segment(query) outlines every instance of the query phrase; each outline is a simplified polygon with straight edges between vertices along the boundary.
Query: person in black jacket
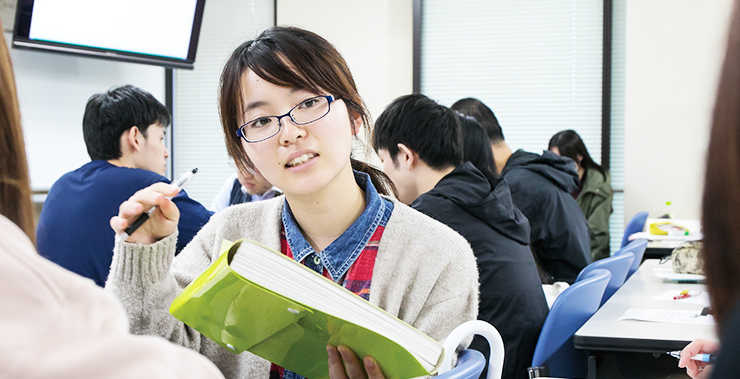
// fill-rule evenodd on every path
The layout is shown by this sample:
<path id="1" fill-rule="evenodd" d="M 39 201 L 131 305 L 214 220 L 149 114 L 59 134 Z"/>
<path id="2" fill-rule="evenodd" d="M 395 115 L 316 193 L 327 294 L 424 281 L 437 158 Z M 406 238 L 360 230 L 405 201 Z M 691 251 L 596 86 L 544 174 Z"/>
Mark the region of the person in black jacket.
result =
<path id="1" fill-rule="evenodd" d="M 401 201 L 449 226 L 465 237 L 471 245 L 476 256 L 480 274 L 480 291 L 479 318 L 495 326 L 503 338 L 505 349 L 503 378 L 527 378 L 526 368 L 530 365 L 537 340 L 548 311 L 533 257 L 528 247 L 530 230 L 527 219 L 513 204 L 506 180 L 492 182 L 470 162 L 463 163 L 463 143 L 460 122 L 454 112 L 422 95 L 415 94 L 402 97 L 394 101 L 377 119 L 373 140 L 374 147 L 382 160 L 384 169 L 395 185 Z M 484 339 L 475 339 L 471 347 L 488 354 L 488 347 Z"/>
<path id="2" fill-rule="evenodd" d="M 531 247 L 537 258 L 543 283 L 562 281 L 572 284 L 582 269 L 592 262 L 590 247 L 590 237 L 587 221 L 581 209 L 570 194 L 579 187 L 579 179 L 572 160 L 547 151 L 540 155 L 518 150 L 513 153 L 506 143 L 500 126 L 493 112 L 484 104 L 477 99 L 467 98 L 456 102 L 451 108 L 466 115 L 474 117 L 482 126 L 488 135 L 492 148 L 497 172 L 509 183 L 513 202 L 529 220 L 531 228 Z"/>

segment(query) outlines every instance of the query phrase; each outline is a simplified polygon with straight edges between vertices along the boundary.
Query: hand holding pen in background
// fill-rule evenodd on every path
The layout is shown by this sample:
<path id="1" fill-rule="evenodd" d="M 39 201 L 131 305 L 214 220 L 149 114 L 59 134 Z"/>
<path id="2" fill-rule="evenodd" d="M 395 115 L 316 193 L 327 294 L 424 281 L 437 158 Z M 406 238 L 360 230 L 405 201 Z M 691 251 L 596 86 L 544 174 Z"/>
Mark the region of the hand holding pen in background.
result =
<path id="1" fill-rule="evenodd" d="M 681 368 L 686 368 L 688 375 L 695 379 L 705 379 L 710 377 L 711 368 L 715 355 L 719 349 L 719 342 L 700 339 L 696 339 L 685 347 L 682 351 L 668 353 L 673 356 L 679 355 L 679 361 L 678 366 Z"/>

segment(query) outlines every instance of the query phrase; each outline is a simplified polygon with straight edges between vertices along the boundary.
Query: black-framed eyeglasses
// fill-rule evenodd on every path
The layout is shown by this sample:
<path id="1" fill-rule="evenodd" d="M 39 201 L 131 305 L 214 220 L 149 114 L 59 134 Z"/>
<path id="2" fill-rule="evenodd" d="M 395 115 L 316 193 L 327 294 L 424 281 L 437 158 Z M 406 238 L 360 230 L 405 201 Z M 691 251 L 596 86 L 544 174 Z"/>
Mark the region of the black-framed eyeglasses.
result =
<path id="1" fill-rule="evenodd" d="M 330 111 L 330 104 L 336 100 L 333 95 L 323 95 L 307 99 L 295 106 L 286 113 L 280 116 L 265 116 L 254 119 L 240 126 L 236 131 L 236 135 L 242 138 L 249 143 L 254 143 L 266 140 L 276 135 L 281 131 L 282 127 L 281 119 L 287 116 L 294 123 L 298 125 L 305 125 L 316 121 L 327 115 Z"/>

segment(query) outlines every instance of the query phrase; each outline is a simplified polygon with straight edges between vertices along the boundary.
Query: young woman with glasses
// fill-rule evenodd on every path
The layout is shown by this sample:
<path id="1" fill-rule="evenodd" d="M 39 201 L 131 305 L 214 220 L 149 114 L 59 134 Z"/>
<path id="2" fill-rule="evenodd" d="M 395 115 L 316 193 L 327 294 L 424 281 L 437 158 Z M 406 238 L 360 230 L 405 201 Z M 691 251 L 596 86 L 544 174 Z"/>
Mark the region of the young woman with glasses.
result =
<path id="1" fill-rule="evenodd" d="M 119 296 L 127 309 L 135 333 L 160 335 L 176 343 L 196 349 L 211 359 L 228 378 L 295 378 L 299 376 L 249 353 L 232 354 L 167 314 L 172 299 L 216 258 L 222 241 L 249 238 L 283 253 L 331 279 L 441 342 L 454 327 L 477 316 L 478 279 L 475 259 L 466 241 L 452 230 L 389 197 L 390 185 L 385 175 L 351 158 L 353 137 L 370 126 L 368 113 L 345 61 L 331 44 L 313 33 L 295 28 L 274 27 L 238 47 L 227 61 L 221 77 L 220 114 L 229 153 L 241 168 L 256 168 L 271 183 L 284 191 L 285 197 L 235 206 L 216 214 L 175 260 L 173 256 L 178 210 L 167 198 L 175 191 L 164 183 L 142 190 L 121 205 L 119 215 L 111 219 L 111 226 L 119 234 L 145 210 L 158 205 L 151 218 L 125 241 L 116 241 L 113 267 L 106 288 Z M 327 346 L 327 356 L 331 378 L 381 378 L 382 370 L 371 357 L 356 357 L 348 347 Z"/>

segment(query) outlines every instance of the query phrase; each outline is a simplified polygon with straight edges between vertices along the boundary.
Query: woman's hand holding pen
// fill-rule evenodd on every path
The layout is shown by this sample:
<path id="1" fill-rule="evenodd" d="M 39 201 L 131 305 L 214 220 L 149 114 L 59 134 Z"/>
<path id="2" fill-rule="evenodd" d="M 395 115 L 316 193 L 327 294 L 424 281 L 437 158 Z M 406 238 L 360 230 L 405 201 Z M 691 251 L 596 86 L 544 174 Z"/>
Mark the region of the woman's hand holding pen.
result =
<path id="1" fill-rule="evenodd" d="M 369 356 L 365 357 L 361 362 L 350 348 L 343 345 L 337 347 L 329 345 L 327 348 L 330 379 L 385 379 L 381 369 L 373 358 Z"/>
<path id="2" fill-rule="evenodd" d="M 136 242 L 144 244 L 151 244 L 174 233 L 177 228 L 180 213 L 178 207 L 169 199 L 179 193 L 180 189 L 169 184 L 160 182 L 138 191 L 126 201 L 120 205 L 118 215 L 111 218 L 110 225 L 117 234 L 122 234 L 140 215 L 154 207 L 158 207 L 149 215 L 149 219 L 127 238 L 125 242 Z"/>
<path id="3" fill-rule="evenodd" d="M 690 359 L 697 354 L 715 354 L 719 349 L 719 345 L 717 342 L 700 339 L 697 339 L 693 341 L 682 350 L 678 366 L 681 368 L 686 368 L 688 375 L 695 379 L 705 379 L 710 377 L 711 367 L 712 367 L 709 363 Z"/>

